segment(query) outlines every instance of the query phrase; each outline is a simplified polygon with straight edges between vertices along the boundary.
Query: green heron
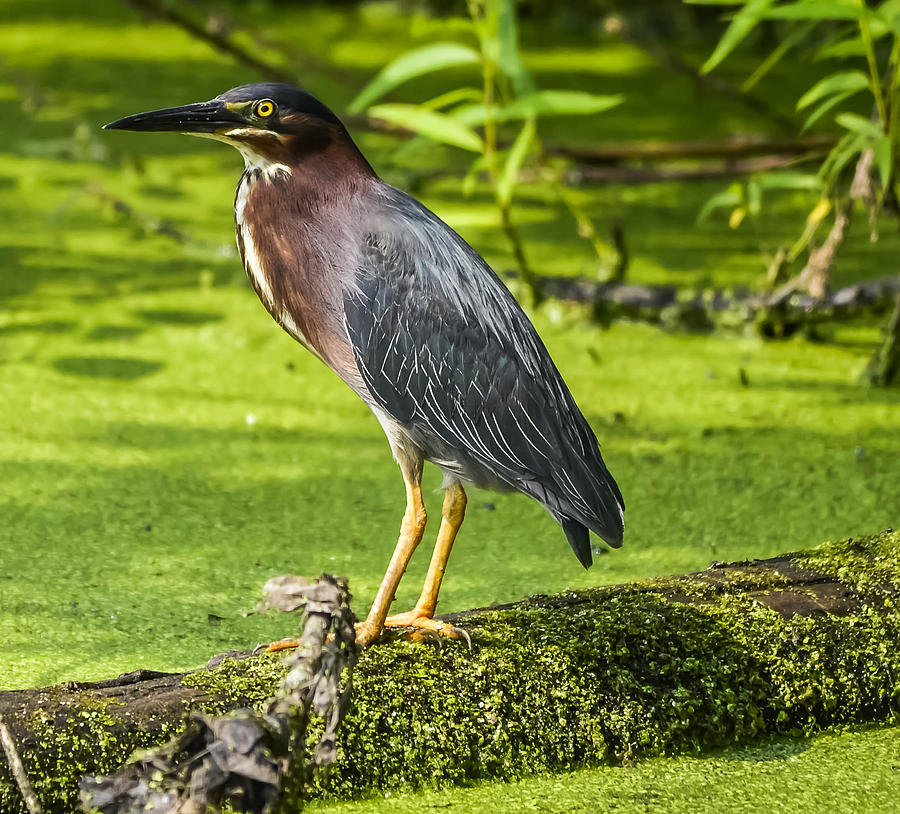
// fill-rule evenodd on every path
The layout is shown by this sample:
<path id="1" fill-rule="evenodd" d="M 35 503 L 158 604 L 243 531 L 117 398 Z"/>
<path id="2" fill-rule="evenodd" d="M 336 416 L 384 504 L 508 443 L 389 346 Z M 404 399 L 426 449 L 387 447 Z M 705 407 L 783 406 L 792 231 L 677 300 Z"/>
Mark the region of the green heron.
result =
<path id="1" fill-rule="evenodd" d="M 380 179 L 334 113 L 311 95 L 286 83 L 257 83 L 234 88 L 209 101 L 133 115 L 106 125 L 106 129 L 179 132 L 219 140 L 236 147 L 245 160 L 234 203 L 237 242 L 252 286 L 275 322 L 340 376 L 374 412 L 386 435 L 406 485 L 406 507 L 397 544 L 369 614 L 357 629 L 358 642 L 367 646 L 387 627 L 405 627 L 458 639 L 463 632 L 434 618 L 442 577 L 467 504 L 464 484 L 523 493 L 541 503 L 561 526 L 578 560 L 587 568 L 592 562 L 589 530 L 616 548 L 622 543 L 624 501 L 602 459 L 596 439 L 530 321 L 506 287 L 479 254 L 425 206 Z M 425 460 L 442 469 L 444 494 L 441 523 L 421 596 L 411 612 L 388 616 L 395 592 L 427 523 L 420 483 Z"/>

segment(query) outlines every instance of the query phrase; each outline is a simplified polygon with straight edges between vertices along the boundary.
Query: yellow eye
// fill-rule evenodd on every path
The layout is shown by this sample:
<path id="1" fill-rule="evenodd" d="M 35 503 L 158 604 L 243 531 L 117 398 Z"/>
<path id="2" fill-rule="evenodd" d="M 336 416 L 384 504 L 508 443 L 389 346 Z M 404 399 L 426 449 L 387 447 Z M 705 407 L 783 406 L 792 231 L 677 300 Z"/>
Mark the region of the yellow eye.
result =
<path id="1" fill-rule="evenodd" d="M 274 102 L 270 100 L 262 100 L 257 103 L 255 109 L 255 114 L 261 118 L 267 118 L 273 115 L 276 109 L 276 106 Z"/>

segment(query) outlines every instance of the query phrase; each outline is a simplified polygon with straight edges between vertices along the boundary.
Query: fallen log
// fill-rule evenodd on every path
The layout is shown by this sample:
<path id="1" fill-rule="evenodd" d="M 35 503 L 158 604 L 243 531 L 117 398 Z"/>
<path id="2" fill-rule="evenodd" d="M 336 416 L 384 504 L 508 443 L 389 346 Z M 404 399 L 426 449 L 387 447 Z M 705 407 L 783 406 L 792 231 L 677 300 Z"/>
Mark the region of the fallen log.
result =
<path id="1" fill-rule="evenodd" d="M 900 711 L 900 533 L 888 532 L 767 560 L 713 565 L 702 572 L 548 596 L 443 617 L 470 631 L 473 649 L 457 644 L 416 644 L 393 638 L 365 652 L 356 669 L 353 698 L 339 737 L 339 760 L 317 790 L 322 795 L 352 796 L 395 788 L 521 776 L 746 742 L 768 734 L 810 734 L 828 726 L 889 719 Z M 262 706 L 285 674 L 280 657 L 230 653 L 187 675 L 138 671 L 110 680 L 0 693 L 0 710 L 45 813 L 77 811 L 77 783 L 83 774 L 111 773 L 137 748 L 158 744 L 179 731 L 188 710 L 217 714 L 241 706 Z M 0 760 L 0 812 L 18 814 L 27 811 L 9 767 Z"/>
<path id="2" fill-rule="evenodd" d="M 704 329 L 737 327 L 756 322 L 765 335 L 786 336 L 799 327 L 889 313 L 900 290 L 900 276 L 894 275 L 845 286 L 827 293 L 821 299 L 798 291 L 773 305 L 770 295 L 738 289 L 712 289 L 692 290 L 672 285 L 645 285 L 603 282 L 583 277 L 536 275 L 537 283 L 545 296 L 594 306 L 598 318 L 602 321 L 625 318 L 655 323 L 670 328 Z M 517 273 L 510 271 L 505 275 L 514 280 Z"/>

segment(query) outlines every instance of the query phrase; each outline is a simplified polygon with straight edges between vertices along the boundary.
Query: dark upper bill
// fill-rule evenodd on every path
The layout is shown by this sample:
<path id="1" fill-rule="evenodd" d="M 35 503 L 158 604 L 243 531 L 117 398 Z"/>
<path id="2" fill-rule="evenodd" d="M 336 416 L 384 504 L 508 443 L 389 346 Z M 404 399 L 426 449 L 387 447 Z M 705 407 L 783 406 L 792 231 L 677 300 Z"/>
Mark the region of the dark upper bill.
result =
<path id="1" fill-rule="evenodd" d="M 163 131 L 189 133 L 212 133 L 222 129 L 245 123 L 243 119 L 228 108 L 225 102 L 214 100 L 207 102 L 203 102 L 131 115 L 105 125 L 102 129 L 109 129 L 135 131 Z"/>

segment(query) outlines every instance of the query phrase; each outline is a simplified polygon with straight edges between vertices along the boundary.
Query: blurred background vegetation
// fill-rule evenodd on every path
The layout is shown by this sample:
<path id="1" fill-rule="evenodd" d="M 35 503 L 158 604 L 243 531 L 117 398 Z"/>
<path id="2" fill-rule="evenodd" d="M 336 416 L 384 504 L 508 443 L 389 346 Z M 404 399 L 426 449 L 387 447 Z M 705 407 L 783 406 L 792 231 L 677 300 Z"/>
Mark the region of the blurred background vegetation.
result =
<path id="1" fill-rule="evenodd" d="M 705 567 L 712 560 L 771 555 L 833 537 L 879 530 L 898 521 L 900 423 L 897 379 L 898 227 L 896 183 L 899 2 L 824 2 L 717 4 L 449 0 L 327 3 L 2 0 L 0 4 L 0 406 L 0 686 L 99 676 L 136 666 L 185 669 L 219 650 L 280 636 L 282 620 L 243 615 L 269 575 L 329 569 L 348 576 L 362 607 L 374 591 L 393 543 L 403 492 L 378 424 L 332 376 L 272 325 L 248 288 L 234 245 L 230 209 L 241 160 L 232 150 L 191 138 L 103 133 L 100 124 L 128 113 L 209 98 L 233 85 L 270 78 L 298 82 L 339 112 L 380 174 L 421 198 L 483 253 L 525 303 L 599 438 L 627 501 L 627 546 L 581 573 L 554 523 L 537 506 L 509 496 L 477 495 L 442 596 L 444 611 L 541 592 Z M 397 602 L 412 600 L 425 556 L 416 561 Z"/>
<path id="2" fill-rule="evenodd" d="M 597 0 L 398 0 L 387 2 L 0 0 L 0 688 L 102 677 L 137 667 L 184 670 L 214 653 L 284 636 L 283 619 L 247 615 L 266 579 L 281 572 L 346 574 L 362 611 L 380 580 L 399 522 L 403 488 L 376 420 L 331 374 L 275 327 L 249 289 L 234 244 L 231 206 L 241 158 L 220 144 L 169 136 L 102 133 L 100 124 L 129 113 L 209 98 L 234 85 L 271 78 L 301 83 L 344 117 L 365 154 L 387 181 L 412 191 L 481 251 L 523 301 L 592 425 L 626 497 L 626 545 L 582 572 L 553 521 L 537 505 L 513 496 L 475 495 L 442 592 L 442 611 L 506 601 L 528 594 L 704 568 L 710 561 L 769 556 L 826 539 L 878 531 L 898 522 L 900 467 L 897 187 L 899 3 L 835 0 L 731 4 Z M 398 596 L 398 607 L 414 600 L 428 554 L 416 558 Z"/>

